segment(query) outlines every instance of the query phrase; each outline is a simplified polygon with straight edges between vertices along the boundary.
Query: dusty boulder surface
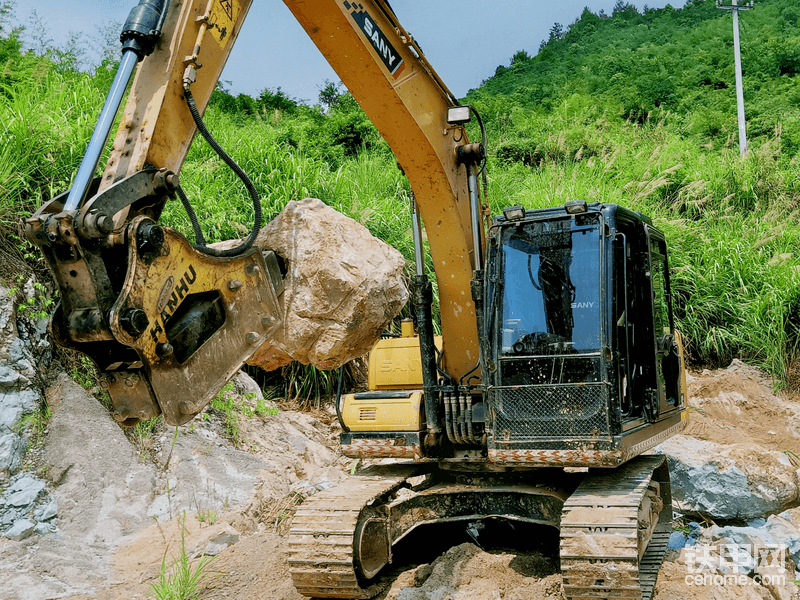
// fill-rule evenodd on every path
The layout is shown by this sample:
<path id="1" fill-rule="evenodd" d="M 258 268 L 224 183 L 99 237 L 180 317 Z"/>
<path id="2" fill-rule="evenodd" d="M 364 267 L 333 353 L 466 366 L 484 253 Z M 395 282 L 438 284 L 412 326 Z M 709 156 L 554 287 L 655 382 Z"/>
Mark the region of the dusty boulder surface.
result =
<path id="1" fill-rule="evenodd" d="M 798 501 L 798 480 L 797 471 L 786 454 L 744 444 L 724 445 L 681 435 L 677 435 L 659 446 L 657 451 L 666 455 L 668 459 L 671 478 L 673 499 L 683 512 L 714 519 L 751 519 L 772 514 L 797 505 Z"/>
<path id="2" fill-rule="evenodd" d="M 280 549 L 283 543 L 277 532 L 288 525 L 294 507 L 306 497 L 345 477 L 353 462 L 336 452 L 331 425 L 303 412 L 282 411 L 262 397 L 257 385 L 245 373 L 238 373 L 230 400 L 238 419 L 236 433 L 231 435 L 224 412 L 210 410 L 183 427 L 159 429 L 146 451 L 125 435 L 106 409 L 91 394 L 62 374 L 47 390 L 47 401 L 53 412 L 46 436 L 43 473 L 50 485 L 31 473 L 20 471 L 0 493 L 0 508 L 15 518 L 3 527 L 9 535 L 0 538 L 0 599 L 31 600 L 54 598 L 119 600 L 152 597 L 151 584 L 158 579 L 163 557 L 170 566 L 181 553 L 182 537 L 186 552 L 192 557 L 209 556 L 222 565 L 233 561 L 230 571 L 215 571 L 214 580 L 243 589 L 257 589 L 269 598 L 291 598 L 294 591 Z M 267 570 L 257 578 L 236 562 L 246 557 Z M 257 408 L 269 407 L 260 417 L 254 413 Z"/>
<path id="3" fill-rule="evenodd" d="M 86 391 L 63 374 L 47 391 L 48 403 L 54 409 L 46 442 L 44 460 L 46 475 L 54 486 L 52 500 L 33 513 L 51 526 L 41 535 L 30 535 L 18 542 L 8 541 L 0 544 L 0 587 L 8 597 L 24 600 L 62 597 L 77 593 L 92 593 L 110 578 L 113 552 L 128 535 L 147 524 L 147 509 L 153 497 L 157 476 L 154 466 L 141 463 L 133 447 L 102 405 Z M 29 486 L 31 495 L 40 486 Z"/>
<path id="4" fill-rule="evenodd" d="M 405 261 L 401 253 L 375 237 L 362 225 L 313 198 L 289 202 L 282 213 L 260 231 L 255 244 L 266 250 L 273 250 L 286 264 L 285 291 L 279 299 L 284 315 L 283 325 L 274 333 L 272 340 L 260 348 L 248 363 L 270 371 L 285 365 L 294 360 L 326 370 L 335 368 L 368 352 L 374 342 L 405 304 L 409 294 L 402 278 Z"/>

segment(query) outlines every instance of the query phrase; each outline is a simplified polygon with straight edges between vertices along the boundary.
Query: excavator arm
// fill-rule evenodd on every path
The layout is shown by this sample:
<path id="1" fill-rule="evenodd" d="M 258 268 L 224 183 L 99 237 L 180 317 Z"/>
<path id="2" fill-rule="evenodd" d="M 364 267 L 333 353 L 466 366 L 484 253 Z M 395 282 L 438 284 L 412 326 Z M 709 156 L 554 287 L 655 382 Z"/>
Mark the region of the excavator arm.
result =
<path id="1" fill-rule="evenodd" d="M 110 392 L 116 419 L 127 426 L 162 412 L 170 425 L 186 422 L 199 412 L 259 345 L 267 340 L 281 319 L 278 297 L 281 283 L 274 257 L 255 248 L 245 248 L 235 256 L 213 256 L 157 222 L 165 203 L 180 192 L 178 175 L 206 106 L 249 9 L 251 0 L 141 0 L 126 24 L 122 65 L 73 189 L 49 202 L 27 221 L 27 238 L 42 248 L 61 289 L 62 301 L 52 320 L 52 333 L 58 343 L 90 355 L 100 369 L 100 385 Z M 384 0 L 284 0 L 287 5 L 391 147 L 408 179 L 425 225 L 438 282 L 444 344 L 442 366 L 454 380 L 475 369 L 479 358 L 478 335 L 470 284 L 479 259 L 484 227 L 477 206 L 477 192 L 468 190 L 468 175 L 474 180 L 482 149 L 468 144 L 463 119 L 448 121 L 448 110 L 459 105 Z M 109 132 L 100 125 L 112 121 L 122 94 L 137 59 L 141 60 L 102 177 L 90 180 Z M 428 372 L 426 386 L 436 384 L 432 331 L 428 323 Z M 425 305 L 425 279 L 418 256 L 418 286 Z M 194 119 L 186 102 L 189 96 L 197 106 Z"/>

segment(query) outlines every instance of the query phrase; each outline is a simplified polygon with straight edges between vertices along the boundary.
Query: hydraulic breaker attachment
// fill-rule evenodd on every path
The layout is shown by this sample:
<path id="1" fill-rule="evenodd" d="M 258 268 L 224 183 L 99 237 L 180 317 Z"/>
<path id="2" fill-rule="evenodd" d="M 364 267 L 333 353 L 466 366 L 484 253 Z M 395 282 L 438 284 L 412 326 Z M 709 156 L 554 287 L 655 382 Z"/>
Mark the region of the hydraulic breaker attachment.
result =
<path id="1" fill-rule="evenodd" d="M 88 354 L 100 370 L 99 385 L 110 393 L 116 421 L 128 427 L 161 413 L 170 426 L 185 423 L 198 413 L 282 321 L 277 297 L 283 286 L 273 253 L 263 253 L 256 246 L 236 257 L 213 257 L 195 249 L 185 237 L 156 223 L 164 195 L 170 195 L 177 185 L 177 176 L 168 172 L 138 172 L 90 199 L 79 211 L 63 211 L 64 193 L 50 201 L 27 221 L 26 234 L 30 242 L 40 246 L 59 285 L 61 300 L 52 317 L 51 332 L 58 345 Z M 128 207 L 130 219 L 122 229 L 113 231 L 113 215 Z M 96 180 L 89 193 L 97 190 Z"/>

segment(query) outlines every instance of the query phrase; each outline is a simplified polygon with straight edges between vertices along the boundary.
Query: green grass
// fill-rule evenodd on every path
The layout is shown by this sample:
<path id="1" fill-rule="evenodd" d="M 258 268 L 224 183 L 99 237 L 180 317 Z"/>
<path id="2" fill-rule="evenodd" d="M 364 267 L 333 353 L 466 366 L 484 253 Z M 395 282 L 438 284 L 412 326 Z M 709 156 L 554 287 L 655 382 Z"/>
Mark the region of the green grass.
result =
<path id="1" fill-rule="evenodd" d="M 37 438 L 42 436 L 52 416 L 52 409 L 45 405 L 43 405 L 33 412 L 23 415 L 14 427 L 15 431 L 19 433 L 28 430 L 33 436 Z"/>
<path id="2" fill-rule="evenodd" d="M 208 565 L 213 561 L 215 557 L 202 556 L 193 564 L 192 558 L 187 555 L 185 544 L 185 537 L 186 532 L 184 512 L 181 522 L 181 548 L 177 560 L 168 568 L 166 551 L 162 560 L 157 583 L 150 584 L 153 598 L 160 600 L 196 600 L 205 580 L 208 575 Z"/>
<path id="3" fill-rule="evenodd" d="M 241 408 L 235 399 L 235 395 L 230 392 L 234 392 L 234 385 L 231 383 L 227 383 L 210 403 L 211 407 L 222 415 L 225 428 L 226 435 L 233 443 L 238 443 L 240 439 L 240 432 L 239 425 L 242 414 Z"/>
<path id="4" fill-rule="evenodd" d="M 150 419 L 137 423 L 133 428 L 129 428 L 124 430 L 128 438 L 134 445 L 139 455 L 140 462 L 143 462 L 153 457 L 155 438 L 156 433 L 160 430 L 162 419 L 161 415 L 157 415 Z"/>
<path id="5" fill-rule="evenodd" d="M 275 415 L 280 411 L 269 398 L 260 398 L 256 400 L 256 405 L 253 409 L 248 403 L 255 399 L 255 394 L 245 394 L 240 400 L 234 392 L 235 386 L 230 382 L 225 385 L 211 402 L 210 407 L 221 416 L 225 429 L 225 436 L 236 445 L 242 443 L 240 426 L 243 419 L 249 419 L 255 416 L 265 419 Z"/>

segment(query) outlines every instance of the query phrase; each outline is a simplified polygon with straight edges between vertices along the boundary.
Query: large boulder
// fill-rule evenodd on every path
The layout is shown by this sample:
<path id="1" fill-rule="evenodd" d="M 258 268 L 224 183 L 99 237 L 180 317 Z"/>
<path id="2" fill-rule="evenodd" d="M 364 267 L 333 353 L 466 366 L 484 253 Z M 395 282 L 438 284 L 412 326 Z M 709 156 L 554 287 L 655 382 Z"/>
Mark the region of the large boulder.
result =
<path id="1" fill-rule="evenodd" d="M 742 444 L 724 445 L 680 435 L 676 435 L 656 448 L 656 452 L 667 455 L 672 484 L 672 496 L 683 512 L 699 515 L 713 519 L 750 519 L 774 514 L 798 504 L 798 477 L 797 470 L 785 454 L 760 447 Z"/>
<path id="2" fill-rule="evenodd" d="M 285 291 L 279 300 L 284 314 L 283 324 L 247 363 L 268 370 L 274 370 L 294 360 L 326 370 L 335 368 L 368 352 L 374 342 L 405 304 L 409 293 L 402 280 L 405 261 L 401 253 L 372 235 L 364 226 L 334 210 L 316 198 L 289 202 L 282 213 L 260 231 L 256 243 L 263 249 L 273 250 L 286 265 Z"/>

